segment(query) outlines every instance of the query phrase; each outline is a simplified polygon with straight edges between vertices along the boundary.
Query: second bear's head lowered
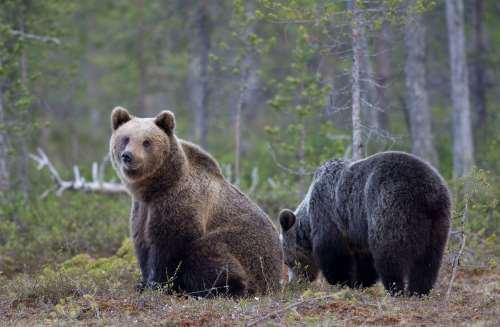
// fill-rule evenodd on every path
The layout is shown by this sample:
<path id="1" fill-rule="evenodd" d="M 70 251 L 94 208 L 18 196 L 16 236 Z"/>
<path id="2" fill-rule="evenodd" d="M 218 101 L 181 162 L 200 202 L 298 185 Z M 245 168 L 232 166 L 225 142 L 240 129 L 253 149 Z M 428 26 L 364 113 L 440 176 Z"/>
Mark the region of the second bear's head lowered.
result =
<path id="1" fill-rule="evenodd" d="M 161 172 L 165 169 L 171 168 L 168 176 L 174 177 L 171 175 L 179 172 L 179 162 L 182 158 L 176 158 L 178 143 L 174 135 L 175 123 L 175 118 L 173 113 L 169 111 L 163 111 L 153 118 L 138 118 L 133 116 L 125 109 L 117 106 L 113 111 L 111 117 L 111 122 L 113 133 L 110 141 L 111 159 L 121 179 L 133 192 L 141 185 L 161 174 L 161 176 L 166 176 Z"/>
<path id="2" fill-rule="evenodd" d="M 286 209 L 282 210 L 279 215 L 279 221 L 282 228 L 281 240 L 284 253 L 285 264 L 288 266 L 288 273 L 289 281 L 300 280 L 306 280 L 311 281 L 315 280 L 319 272 L 319 269 L 313 258 L 311 253 L 312 247 L 308 233 L 309 233 L 309 226 L 302 223 L 305 212 L 304 208 L 298 208 L 297 213 L 301 219 L 297 219 L 296 215 L 293 211 Z"/>

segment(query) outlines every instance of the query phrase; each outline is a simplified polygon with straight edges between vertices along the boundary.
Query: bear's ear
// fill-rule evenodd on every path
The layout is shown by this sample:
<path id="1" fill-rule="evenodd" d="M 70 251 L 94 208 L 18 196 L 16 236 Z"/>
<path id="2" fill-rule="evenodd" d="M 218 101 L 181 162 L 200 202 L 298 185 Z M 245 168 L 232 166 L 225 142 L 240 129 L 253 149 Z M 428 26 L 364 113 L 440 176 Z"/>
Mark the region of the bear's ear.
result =
<path id="1" fill-rule="evenodd" d="M 296 218 L 295 214 L 290 210 L 288 209 L 284 209 L 280 212 L 279 217 L 280 224 L 284 232 L 288 231 L 295 223 L 296 219 Z"/>
<path id="2" fill-rule="evenodd" d="M 168 135 L 172 135 L 173 132 L 175 128 L 175 118 L 174 114 L 170 111 L 166 110 L 164 110 L 156 116 L 154 121 L 156 125 L 166 132 Z"/>
<path id="3" fill-rule="evenodd" d="M 129 112 L 125 108 L 121 107 L 115 107 L 112 112 L 111 115 L 111 126 L 113 131 L 117 129 L 123 124 L 127 122 L 132 119 L 132 117 Z"/>

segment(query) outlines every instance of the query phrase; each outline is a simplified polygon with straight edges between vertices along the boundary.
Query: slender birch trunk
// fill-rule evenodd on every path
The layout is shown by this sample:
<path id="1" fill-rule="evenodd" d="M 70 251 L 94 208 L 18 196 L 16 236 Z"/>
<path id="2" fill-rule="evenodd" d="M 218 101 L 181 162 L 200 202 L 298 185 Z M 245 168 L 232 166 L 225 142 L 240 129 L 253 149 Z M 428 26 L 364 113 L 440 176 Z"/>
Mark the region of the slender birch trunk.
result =
<path id="1" fill-rule="evenodd" d="M 362 25 L 362 19 L 357 4 L 356 0 L 351 0 L 350 4 L 352 13 L 352 48 L 353 52 L 352 77 L 352 121 L 353 135 L 352 158 L 354 160 L 360 160 L 363 156 L 363 148 L 361 116 L 361 108 L 360 104 L 361 100 L 360 83 L 360 65 L 363 55 L 362 50 L 362 46 L 360 38 L 360 29 Z"/>
<path id="2" fill-rule="evenodd" d="M 464 19 L 464 6 L 462 0 L 446 0 L 446 15 L 448 34 L 451 76 L 451 92 L 453 112 L 453 135 L 454 139 L 453 150 L 453 155 L 454 177 L 458 177 L 466 175 L 470 172 L 474 162 L 474 157 L 473 140 L 471 126 L 470 104 L 467 65 L 465 50 Z"/>
<path id="3" fill-rule="evenodd" d="M 379 118 L 380 109 L 377 102 L 377 94 L 375 86 L 374 75 L 375 77 L 372 61 L 370 57 L 370 53 L 366 33 L 365 27 L 361 24 L 358 29 L 359 33 L 359 37 L 362 56 L 361 55 L 360 70 L 360 74 L 362 81 L 361 85 L 362 87 L 362 92 L 365 96 L 365 102 L 360 105 L 364 108 L 363 112 L 365 112 L 370 123 L 370 127 L 377 129 L 380 129 Z"/>
<path id="4" fill-rule="evenodd" d="M 243 36 L 245 44 L 245 56 L 241 66 L 240 85 L 240 92 L 235 112 L 235 165 L 234 179 L 237 186 L 240 182 L 240 178 L 241 138 L 241 127 L 242 113 L 255 96 L 258 82 L 257 70 L 258 60 L 256 51 L 248 41 L 248 37 L 255 31 L 255 25 L 252 19 Z M 255 6 L 254 1 L 250 0 L 246 2 L 246 15 L 251 18 L 254 16 Z"/>
<path id="5" fill-rule="evenodd" d="M 147 72 L 147 61 L 144 55 L 144 53 L 146 50 L 144 46 L 144 41 L 147 36 L 145 31 L 144 20 L 144 0 L 137 0 L 137 8 L 140 16 L 139 18 L 139 22 L 137 40 L 137 61 L 139 73 L 139 93 L 137 101 L 138 111 L 142 116 L 147 116 L 148 112 L 146 101 L 146 96 L 148 79 Z"/>
<path id="6" fill-rule="evenodd" d="M 208 11 L 209 0 L 202 0 L 197 3 L 196 11 L 193 23 L 193 32 L 191 48 L 191 60 L 189 70 L 189 89 L 191 93 L 191 101 L 194 109 L 195 131 L 195 138 L 204 149 L 207 145 L 208 123 L 208 116 L 207 112 L 209 88 L 208 85 L 208 70 L 210 43 L 210 19 Z"/>
<path id="7" fill-rule="evenodd" d="M 405 64 L 406 89 L 407 97 L 407 107 L 412 145 L 412 153 L 437 167 L 438 163 L 437 154 L 434 145 L 432 133 L 431 114 L 426 83 L 426 29 L 421 15 L 416 14 L 410 16 L 405 28 L 406 63 Z M 415 1 L 409 2 L 413 5 Z"/>
<path id="8" fill-rule="evenodd" d="M 473 19 L 474 17 L 473 26 L 474 50 L 473 73 L 474 85 L 472 89 L 476 114 L 476 119 L 474 125 L 476 132 L 481 130 L 484 127 L 487 120 L 487 103 L 486 94 L 488 87 L 486 76 L 486 58 L 488 51 L 486 33 L 484 29 L 484 0 L 475 0 L 474 2 Z"/>
<path id="9" fill-rule="evenodd" d="M 3 85 L 0 84 L 0 192 L 4 192 L 8 190 L 10 185 L 10 177 L 8 167 L 7 155 L 8 149 L 6 128 L 4 112 L 3 99 Z"/>
<path id="10" fill-rule="evenodd" d="M 378 101 L 378 106 L 382 109 L 378 113 L 377 117 L 378 121 L 377 125 L 382 129 L 387 130 L 389 129 L 389 122 L 388 118 L 389 106 L 387 87 L 391 72 L 390 61 L 389 38 L 390 40 L 389 27 L 385 21 L 382 26 L 380 33 L 374 42 L 376 42 L 375 46 L 377 54 L 376 59 L 376 78 L 377 84 L 376 89 Z"/>
<path id="11" fill-rule="evenodd" d="M 20 188 L 25 198 L 27 198 L 29 192 L 30 186 L 30 182 L 28 178 L 28 162 L 29 158 L 28 143 L 28 139 L 31 134 L 24 134 L 20 136 L 18 141 L 20 146 L 19 161 L 19 170 L 17 171 L 20 184 Z M 28 66 L 26 49 L 25 45 L 22 49 L 20 59 L 20 73 L 21 81 L 23 88 L 27 91 L 29 90 L 28 79 Z M 20 30 L 24 35 L 26 33 L 25 22 L 23 18 L 22 18 Z M 30 121 L 24 122 L 28 124 L 33 124 L 34 122 Z M 31 118 L 31 113 L 26 116 Z M 26 109 L 30 111 L 31 107 Z M 22 40 L 25 38 L 21 38 Z"/>

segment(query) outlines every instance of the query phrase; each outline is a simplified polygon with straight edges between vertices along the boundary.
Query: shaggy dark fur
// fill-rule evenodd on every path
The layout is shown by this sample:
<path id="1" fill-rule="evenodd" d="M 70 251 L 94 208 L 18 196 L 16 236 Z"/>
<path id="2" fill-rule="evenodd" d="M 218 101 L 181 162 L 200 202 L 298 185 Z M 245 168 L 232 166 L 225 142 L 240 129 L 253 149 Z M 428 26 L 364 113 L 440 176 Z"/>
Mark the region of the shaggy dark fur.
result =
<path id="1" fill-rule="evenodd" d="M 113 133 L 110 143 L 110 150 L 114 167 L 132 195 L 131 232 L 143 279 L 141 287 L 157 288 L 171 281 L 175 290 L 184 291 L 197 296 L 211 296 L 222 294 L 241 296 L 275 290 L 279 287 L 283 256 L 277 231 L 265 213 L 245 195 L 224 179 L 217 163 L 210 155 L 195 145 L 178 139 L 174 134 L 175 120 L 171 112 L 162 112 L 155 118 L 135 118 L 122 108 L 116 108 L 112 114 Z"/>
<path id="2" fill-rule="evenodd" d="M 439 173 L 426 163 L 412 155 L 401 152 L 383 152 L 359 161 L 350 163 L 339 160 L 328 161 L 317 170 L 307 195 L 295 212 L 284 210 L 280 213 L 280 223 L 282 227 L 285 261 L 290 268 L 312 280 L 320 270 L 330 284 L 344 284 L 354 287 L 366 287 L 372 285 L 380 278 L 385 288 L 392 294 L 428 294 L 436 280 L 449 231 L 451 202 L 448 188 Z"/>

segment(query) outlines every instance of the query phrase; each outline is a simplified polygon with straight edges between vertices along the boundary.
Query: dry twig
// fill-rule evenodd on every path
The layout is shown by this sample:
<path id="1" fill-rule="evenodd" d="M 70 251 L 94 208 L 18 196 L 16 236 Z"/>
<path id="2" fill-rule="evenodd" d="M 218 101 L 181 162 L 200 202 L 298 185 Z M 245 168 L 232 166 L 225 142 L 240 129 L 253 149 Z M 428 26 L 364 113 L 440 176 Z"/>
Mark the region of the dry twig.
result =
<path id="1" fill-rule="evenodd" d="M 464 229 L 465 229 L 465 223 L 467 218 L 468 206 L 468 198 L 466 198 L 463 216 L 462 217 L 461 243 L 459 251 L 455 257 L 453 261 L 452 268 L 452 273 L 450 278 L 450 282 L 446 293 L 445 300 L 448 301 L 450 296 L 454 280 L 455 279 L 458 268 L 460 258 L 462 255 L 465 247 L 465 243 L 466 237 Z"/>
<path id="2" fill-rule="evenodd" d="M 48 36 L 38 35 L 32 34 L 17 30 L 9 30 L 10 34 L 22 38 L 34 40 L 45 43 L 53 43 L 57 45 L 61 45 L 61 41 L 57 38 Z"/>
<path id="3" fill-rule="evenodd" d="M 106 163 L 106 159 L 101 165 L 101 169 L 99 169 L 99 164 L 95 162 L 92 165 L 92 181 L 86 181 L 84 177 L 82 177 L 78 166 L 73 166 L 74 180 L 64 180 L 48 157 L 42 149 L 38 148 L 37 150 L 37 154 L 30 154 L 30 156 L 37 164 L 37 168 L 40 170 L 46 167 L 55 183 L 56 186 L 50 188 L 42 194 L 42 198 L 46 197 L 52 190 L 57 189 L 55 192 L 57 196 L 61 196 L 64 191 L 68 190 L 88 192 L 93 192 L 109 194 L 121 194 L 126 193 L 126 189 L 124 185 L 120 183 L 103 181 L 103 167 Z"/>

